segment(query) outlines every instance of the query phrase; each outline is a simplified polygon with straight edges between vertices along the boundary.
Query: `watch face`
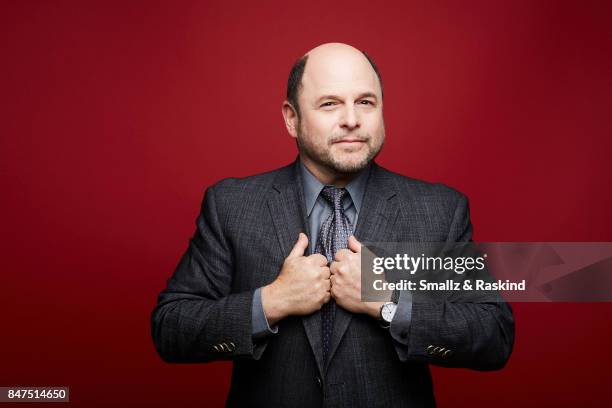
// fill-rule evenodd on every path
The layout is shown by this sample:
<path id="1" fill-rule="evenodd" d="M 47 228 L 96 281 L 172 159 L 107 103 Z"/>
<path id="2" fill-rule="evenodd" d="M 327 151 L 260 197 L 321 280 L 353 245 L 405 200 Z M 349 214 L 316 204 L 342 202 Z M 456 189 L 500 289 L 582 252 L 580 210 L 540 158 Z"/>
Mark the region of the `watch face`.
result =
<path id="1" fill-rule="evenodd" d="M 381 315 L 383 319 L 387 322 L 391 322 L 395 313 L 397 305 L 393 303 L 386 303 L 388 304 L 384 304 L 381 311 Z"/>

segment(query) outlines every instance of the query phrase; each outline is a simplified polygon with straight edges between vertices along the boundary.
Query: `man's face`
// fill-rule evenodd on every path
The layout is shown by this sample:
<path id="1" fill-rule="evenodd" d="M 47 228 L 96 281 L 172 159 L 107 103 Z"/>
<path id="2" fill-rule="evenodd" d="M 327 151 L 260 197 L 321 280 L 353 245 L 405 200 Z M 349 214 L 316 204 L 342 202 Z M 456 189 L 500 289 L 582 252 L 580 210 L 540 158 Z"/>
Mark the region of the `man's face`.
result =
<path id="1" fill-rule="evenodd" d="M 297 137 L 300 154 L 315 164 L 341 174 L 357 172 L 365 167 L 378 153 L 383 145 L 385 134 L 383 117 L 381 88 L 375 72 L 365 57 L 361 54 L 340 53 L 321 57 L 309 56 L 302 80 L 302 87 L 298 97 L 300 112 L 297 129 Z"/>

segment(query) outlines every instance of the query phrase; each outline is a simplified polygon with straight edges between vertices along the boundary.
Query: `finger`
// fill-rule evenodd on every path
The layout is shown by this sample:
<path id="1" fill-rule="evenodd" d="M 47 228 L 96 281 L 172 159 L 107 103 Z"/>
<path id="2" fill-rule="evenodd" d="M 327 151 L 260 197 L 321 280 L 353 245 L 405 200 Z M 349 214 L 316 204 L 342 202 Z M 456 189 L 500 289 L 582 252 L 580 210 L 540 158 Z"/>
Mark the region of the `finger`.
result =
<path id="1" fill-rule="evenodd" d="M 338 273 L 338 269 L 340 264 L 336 261 L 334 261 L 329 265 L 330 272 L 332 275 L 336 273 Z"/>
<path id="2" fill-rule="evenodd" d="M 326 267 L 322 267 L 322 273 L 323 279 L 328 280 L 330 279 L 331 272 L 329 267 L 325 266 Z"/>
<path id="3" fill-rule="evenodd" d="M 294 245 L 288 256 L 288 258 L 298 257 L 303 256 L 306 249 L 308 245 L 308 240 L 307 236 L 303 233 L 300 232 L 297 242 Z"/>
<path id="4" fill-rule="evenodd" d="M 347 255 L 351 253 L 352 252 L 347 249 L 342 249 L 338 251 L 337 251 L 334 258 L 336 261 L 340 261 L 344 259 Z"/>
<path id="5" fill-rule="evenodd" d="M 356 252 L 361 252 L 361 250 L 362 244 L 356 239 L 354 235 L 351 235 L 348 240 L 348 247 L 351 251 Z"/>
<path id="6" fill-rule="evenodd" d="M 327 266 L 328 262 L 326 257 L 321 254 L 317 254 L 319 253 L 311 255 L 308 257 L 311 258 L 316 265 L 321 266 Z"/>

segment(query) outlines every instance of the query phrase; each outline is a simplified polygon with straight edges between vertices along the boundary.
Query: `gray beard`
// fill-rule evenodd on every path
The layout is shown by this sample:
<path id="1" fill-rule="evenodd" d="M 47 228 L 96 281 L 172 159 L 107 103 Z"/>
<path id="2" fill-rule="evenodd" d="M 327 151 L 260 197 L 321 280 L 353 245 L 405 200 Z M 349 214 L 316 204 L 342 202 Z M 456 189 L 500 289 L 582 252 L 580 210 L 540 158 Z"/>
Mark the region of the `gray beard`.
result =
<path id="1" fill-rule="evenodd" d="M 369 164 L 378 154 L 382 148 L 382 144 L 378 149 L 372 149 L 370 144 L 371 138 L 369 139 L 367 143 L 369 151 L 366 157 L 358 163 L 344 163 L 336 161 L 329 153 L 329 150 L 321 153 L 315 151 L 302 142 L 302 134 L 301 129 L 298 133 L 297 144 L 300 154 L 307 156 L 310 160 L 338 174 L 348 175 L 357 173 L 366 168 Z"/>

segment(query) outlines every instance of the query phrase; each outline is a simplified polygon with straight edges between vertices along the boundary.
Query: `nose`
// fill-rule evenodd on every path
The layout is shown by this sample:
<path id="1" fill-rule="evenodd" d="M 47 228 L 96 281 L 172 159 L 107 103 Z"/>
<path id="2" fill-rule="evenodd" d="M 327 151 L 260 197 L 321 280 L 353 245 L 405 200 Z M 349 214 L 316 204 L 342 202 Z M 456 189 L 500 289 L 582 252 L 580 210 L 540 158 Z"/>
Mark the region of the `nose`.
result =
<path id="1" fill-rule="evenodd" d="M 360 127 L 360 122 L 356 108 L 355 104 L 346 104 L 343 111 L 343 115 L 341 119 L 340 127 L 350 130 Z"/>

